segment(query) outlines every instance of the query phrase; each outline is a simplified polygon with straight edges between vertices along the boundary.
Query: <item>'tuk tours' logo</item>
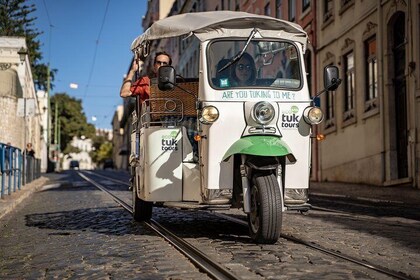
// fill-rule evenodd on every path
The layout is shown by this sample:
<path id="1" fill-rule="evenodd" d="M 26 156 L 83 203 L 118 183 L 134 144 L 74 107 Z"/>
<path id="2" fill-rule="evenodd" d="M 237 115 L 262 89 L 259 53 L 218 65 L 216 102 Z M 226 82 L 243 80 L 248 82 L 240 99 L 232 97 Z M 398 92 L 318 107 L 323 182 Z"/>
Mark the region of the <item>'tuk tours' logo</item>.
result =
<path id="1" fill-rule="evenodd" d="M 281 118 L 282 122 L 281 127 L 284 129 L 297 129 L 299 125 L 299 108 L 296 106 L 294 105 L 289 108 L 291 109 L 282 110 L 282 114 Z"/>
<path id="2" fill-rule="evenodd" d="M 163 151 L 177 151 L 178 149 L 178 141 L 176 140 L 178 133 L 177 131 L 173 131 L 168 135 L 163 135 L 161 141 L 162 152 Z"/>

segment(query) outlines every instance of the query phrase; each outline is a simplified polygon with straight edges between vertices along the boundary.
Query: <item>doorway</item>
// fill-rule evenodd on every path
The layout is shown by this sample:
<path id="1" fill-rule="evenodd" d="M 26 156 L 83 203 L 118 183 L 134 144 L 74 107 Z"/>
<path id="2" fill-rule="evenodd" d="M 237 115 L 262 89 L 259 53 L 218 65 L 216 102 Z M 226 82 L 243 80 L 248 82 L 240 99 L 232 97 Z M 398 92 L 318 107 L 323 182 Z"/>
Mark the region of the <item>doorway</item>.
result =
<path id="1" fill-rule="evenodd" d="M 397 162 L 395 166 L 397 167 L 397 179 L 405 178 L 408 177 L 408 140 L 407 117 L 407 96 L 405 71 L 406 67 L 406 45 L 405 22 L 405 15 L 403 12 L 399 12 L 394 15 L 394 20 L 391 27 L 393 36 L 391 41 L 393 64 L 394 105 L 395 129 L 392 130 L 395 132 L 393 139 L 395 139 L 396 155 Z"/>

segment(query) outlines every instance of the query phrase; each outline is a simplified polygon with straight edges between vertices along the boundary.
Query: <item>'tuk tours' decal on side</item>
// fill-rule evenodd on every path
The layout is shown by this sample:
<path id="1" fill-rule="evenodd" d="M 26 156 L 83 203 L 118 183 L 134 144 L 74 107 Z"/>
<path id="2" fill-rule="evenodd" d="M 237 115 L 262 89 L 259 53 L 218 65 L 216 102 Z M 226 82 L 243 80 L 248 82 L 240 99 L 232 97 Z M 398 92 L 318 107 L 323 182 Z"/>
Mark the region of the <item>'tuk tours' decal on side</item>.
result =
<path id="1" fill-rule="evenodd" d="M 163 135 L 161 141 L 161 147 L 162 151 L 177 151 L 178 149 L 178 143 L 176 139 L 178 134 L 178 132 L 177 131 L 173 131 L 168 135 Z"/>
<path id="2" fill-rule="evenodd" d="M 284 129 L 297 129 L 299 126 L 299 119 L 300 115 L 298 114 L 299 112 L 299 108 L 296 106 L 294 105 L 289 108 L 291 109 L 284 109 L 282 110 L 281 119 L 282 123 L 281 124 L 281 128 Z"/>

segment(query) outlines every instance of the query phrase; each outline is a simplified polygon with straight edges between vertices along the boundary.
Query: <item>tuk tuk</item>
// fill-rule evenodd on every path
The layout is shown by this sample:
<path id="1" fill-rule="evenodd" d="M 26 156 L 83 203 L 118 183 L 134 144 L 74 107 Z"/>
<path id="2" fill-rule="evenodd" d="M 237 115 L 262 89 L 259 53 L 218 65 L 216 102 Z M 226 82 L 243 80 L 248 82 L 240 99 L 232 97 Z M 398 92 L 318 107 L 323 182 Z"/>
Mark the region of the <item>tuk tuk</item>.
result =
<path id="1" fill-rule="evenodd" d="M 300 26 L 294 23 L 270 17 L 242 12 L 224 11 L 179 14 L 159 20 L 133 41 L 131 48 L 138 58 L 145 59 L 154 51 L 152 41 L 170 38 L 181 38 L 178 42 L 192 38 L 197 41 L 198 72 L 196 77 L 180 77 L 172 66 L 161 66 L 157 79 L 152 81 L 149 99 L 140 104 L 134 115 L 131 162 L 134 171 L 133 204 L 133 214 L 135 221 L 151 220 L 153 206 L 216 210 L 241 208 L 247 215 L 251 239 L 258 243 L 275 243 L 280 236 L 283 212 L 287 210 L 307 211 L 310 207 L 308 203 L 308 192 L 311 162 L 312 127 L 323 120 L 323 113 L 314 103 L 309 91 L 306 71 L 303 58 L 308 42 L 307 34 Z M 337 66 L 327 66 L 324 71 L 324 89 L 319 93 L 335 90 L 340 83 Z"/>

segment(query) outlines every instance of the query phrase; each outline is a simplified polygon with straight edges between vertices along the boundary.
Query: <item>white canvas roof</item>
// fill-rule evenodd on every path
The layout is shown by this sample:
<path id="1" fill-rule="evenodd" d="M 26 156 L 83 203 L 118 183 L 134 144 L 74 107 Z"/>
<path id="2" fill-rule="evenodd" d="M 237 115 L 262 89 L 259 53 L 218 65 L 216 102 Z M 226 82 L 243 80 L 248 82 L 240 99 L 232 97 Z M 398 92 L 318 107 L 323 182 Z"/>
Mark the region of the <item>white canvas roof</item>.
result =
<path id="1" fill-rule="evenodd" d="M 203 41 L 214 38 L 227 36 L 240 37 L 248 37 L 251 31 L 255 28 L 262 37 L 267 37 L 282 38 L 300 42 L 306 50 L 307 35 L 300 25 L 287 21 L 266 16 L 252 14 L 244 12 L 226 11 L 211 11 L 207 12 L 203 12 L 179 14 L 165 18 L 156 22 L 141 35 L 134 40 L 131 46 L 132 51 L 144 43 L 148 41 L 185 35 L 195 35 L 199 40 Z"/>

